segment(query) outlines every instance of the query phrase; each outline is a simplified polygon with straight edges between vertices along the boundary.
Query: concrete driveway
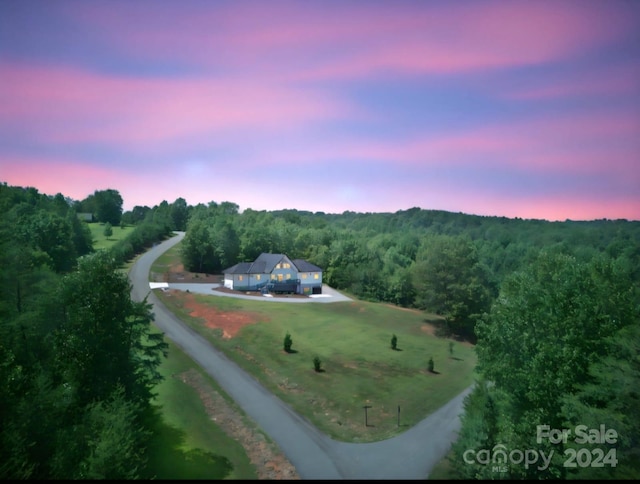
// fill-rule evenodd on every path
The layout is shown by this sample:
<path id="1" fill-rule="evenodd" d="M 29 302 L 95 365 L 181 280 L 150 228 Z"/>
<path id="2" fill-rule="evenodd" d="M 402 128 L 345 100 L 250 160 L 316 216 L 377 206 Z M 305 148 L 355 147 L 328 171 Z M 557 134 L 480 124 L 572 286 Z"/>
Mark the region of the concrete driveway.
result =
<path id="1" fill-rule="evenodd" d="M 152 304 L 155 317 L 154 324 L 170 339 L 194 359 L 262 429 L 280 448 L 294 466 L 302 479 L 425 479 L 435 464 L 447 453 L 459 430 L 464 397 L 471 391 L 470 387 L 414 427 L 393 438 L 378 442 L 361 444 L 338 442 L 321 433 L 307 420 L 267 390 L 263 386 L 165 308 L 149 288 L 149 272 L 153 261 L 183 237 L 184 233 L 178 235 L 156 246 L 139 258 L 132 268 L 129 275 L 132 283 L 132 298 L 139 301 L 145 298 Z"/>
<path id="2" fill-rule="evenodd" d="M 293 303 L 327 303 L 353 300 L 342 294 L 336 290 L 326 285 L 323 285 L 323 292 L 321 295 L 311 296 L 306 298 L 300 297 L 294 297 L 290 298 L 284 297 L 269 297 L 254 295 L 247 295 L 241 292 L 233 293 L 224 292 L 213 290 L 221 286 L 217 283 L 168 283 L 168 288 L 200 294 L 247 299 Z"/>

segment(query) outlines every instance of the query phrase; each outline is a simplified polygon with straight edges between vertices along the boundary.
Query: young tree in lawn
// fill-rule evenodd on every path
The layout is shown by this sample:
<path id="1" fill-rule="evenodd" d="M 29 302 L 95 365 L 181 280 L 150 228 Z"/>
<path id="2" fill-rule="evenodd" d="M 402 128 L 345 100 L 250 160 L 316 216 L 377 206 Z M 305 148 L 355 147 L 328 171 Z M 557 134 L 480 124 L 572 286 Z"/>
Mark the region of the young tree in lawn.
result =
<path id="1" fill-rule="evenodd" d="M 396 335 L 394 334 L 393 333 L 391 340 L 391 348 L 394 350 L 398 349 L 397 348 L 397 343 L 398 339 Z"/>
<path id="2" fill-rule="evenodd" d="M 428 367 L 427 367 L 429 372 L 432 373 L 434 372 L 434 361 L 432 357 L 430 357 L 428 361 Z"/>
<path id="3" fill-rule="evenodd" d="M 284 338 L 283 344 L 285 352 L 290 353 L 292 350 L 292 340 L 291 336 L 289 332 L 287 332 Z"/>
<path id="4" fill-rule="evenodd" d="M 103 234 L 104 234 L 107 239 L 113 235 L 113 230 L 112 226 L 110 222 L 106 222 L 104 226 Z"/>

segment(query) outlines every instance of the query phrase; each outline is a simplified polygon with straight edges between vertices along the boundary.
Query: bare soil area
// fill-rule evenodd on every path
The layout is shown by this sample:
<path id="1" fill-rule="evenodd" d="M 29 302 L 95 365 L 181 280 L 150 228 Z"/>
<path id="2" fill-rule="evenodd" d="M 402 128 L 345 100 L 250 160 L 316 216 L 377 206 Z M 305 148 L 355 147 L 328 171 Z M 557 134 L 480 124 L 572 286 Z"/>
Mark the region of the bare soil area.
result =
<path id="1" fill-rule="evenodd" d="M 184 308 L 188 309 L 191 316 L 202 320 L 204 325 L 209 328 L 222 330 L 223 337 L 228 339 L 234 337 L 242 327 L 251 324 L 268 321 L 268 318 L 263 315 L 246 311 L 223 311 L 217 308 L 198 303 L 193 294 L 177 290 L 170 290 L 169 294 L 181 300 Z"/>

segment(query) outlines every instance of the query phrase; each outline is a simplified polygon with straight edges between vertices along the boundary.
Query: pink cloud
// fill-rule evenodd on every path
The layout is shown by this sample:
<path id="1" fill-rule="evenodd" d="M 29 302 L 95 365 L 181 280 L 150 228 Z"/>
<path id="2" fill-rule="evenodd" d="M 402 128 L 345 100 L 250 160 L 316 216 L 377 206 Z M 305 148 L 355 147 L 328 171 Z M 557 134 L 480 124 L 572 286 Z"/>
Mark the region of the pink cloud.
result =
<path id="1" fill-rule="evenodd" d="M 609 197 L 605 200 L 586 195 L 566 197 L 558 195 L 554 196 L 529 196 L 518 199 L 510 198 L 508 199 L 489 195 L 480 201 L 476 200 L 473 206 L 478 207 L 470 213 L 481 215 L 494 215 L 498 214 L 511 218 L 519 217 L 525 219 L 542 219 L 551 221 L 578 220 L 617 219 L 640 220 L 640 201 L 631 197 Z"/>
<path id="2" fill-rule="evenodd" d="M 274 79 L 317 79 L 355 77 L 391 72 L 431 74 L 453 73 L 536 64 L 561 60 L 571 55 L 581 55 L 590 49 L 629 35 L 635 27 L 633 19 L 614 3 L 560 2 L 513 2 L 501 2 L 376 4 L 374 8 L 359 3 L 279 2 L 234 3 L 225 5 L 207 4 L 202 10 L 179 7 L 179 12 L 136 5 L 118 11 L 92 3 L 69 11 L 70 15 L 84 22 L 90 21 L 109 42 L 132 55 L 206 67 L 233 69 L 269 75 Z M 143 15 L 147 18 L 144 23 L 131 21 Z M 172 16 L 180 18 L 174 23 L 167 19 Z"/>
<path id="3" fill-rule="evenodd" d="M 505 124 L 479 127 L 456 133 L 426 134 L 418 138 L 391 142 L 383 141 L 360 143 L 349 143 L 336 149 L 335 153 L 352 159 L 373 160 L 423 166 L 448 164 L 461 166 L 478 163 L 488 164 L 494 168 L 513 167 L 532 172 L 565 173 L 575 172 L 596 174 L 617 172 L 617 176 L 638 179 L 640 175 L 637 164 L 640 151 L 640 116 L 630 112 L 605 112 L 586 115 L 569 115 L 533 120 L 515 121 Z"/>
<path id="4" fill-rule="evenodd" d="M 637 94 L 640 90 L 639 78 L 640 80 L 640 68 L 637 64 L 616 65 L 606 69 L 602 69 L 574 74 L 558 79 L 526 81 L 525 86 L 519 86 L 515 88 L 508 88 L 500 93 L 501 97 L 508 99 L 531 100 L 535 101 L 562 98 L 571 98 L 589 96 L 617 96 L 627 94 Z"/>
<path id="5" fill-rule="evenodd" d="M 0 71 L 4 84 L 0 100 L 3 105 L 0 122 L 24 127 L 32 136 L 58 142 L 116 142 L 122 145 L 148 147 L 152 143 L 164 144 L 206 136 L 212 137 L 235 130 L 250 130 L 255 134 L 277 130 L 294 130 L 301 125 L 357 113 L 349 103 L 321 91 L 266 83 L 256 79 L 150 79 L 102 76 L 77 69 L 8 65 L 0 64 Z"/>
<path id="6" fill-rule="evenodd" d="M 12 156 L 0 153 L 0 165 L 2 176 L 2 181 L 12 186 L 35 187 L 42 193 L 52 195 L 59 193 L 77 200 L 82 200 L 95 191 L 110 188 L 116 189 L 122 180 L 130 176 L 116 169 L 91 165 L 82 160 L 75 160 L 16 156 Z"/>

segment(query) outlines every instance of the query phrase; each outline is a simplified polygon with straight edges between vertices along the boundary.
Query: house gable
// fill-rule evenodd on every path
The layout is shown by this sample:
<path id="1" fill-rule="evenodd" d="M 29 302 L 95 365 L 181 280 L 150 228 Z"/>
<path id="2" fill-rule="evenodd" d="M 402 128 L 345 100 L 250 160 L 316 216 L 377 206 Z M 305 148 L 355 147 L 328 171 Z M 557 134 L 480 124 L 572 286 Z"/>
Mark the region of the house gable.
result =
<path id="1" fill-rule="evenodd" d="M 261 253 L 254 262 L 245 262 L 239 263 L 223 271 L 225 287 L 238 290 L 282 290 L 287 292 L 308 293 L 312 292 L 312 288 L 316 288 L 315 291 L 321 290 L 322 280 L 322 269 L 301 259 L 291 260 L 284 254 Z"/>

